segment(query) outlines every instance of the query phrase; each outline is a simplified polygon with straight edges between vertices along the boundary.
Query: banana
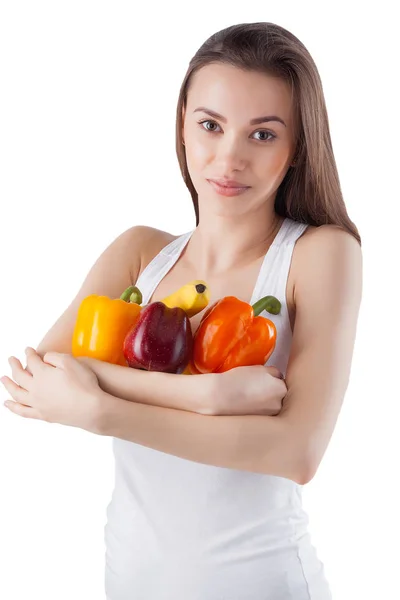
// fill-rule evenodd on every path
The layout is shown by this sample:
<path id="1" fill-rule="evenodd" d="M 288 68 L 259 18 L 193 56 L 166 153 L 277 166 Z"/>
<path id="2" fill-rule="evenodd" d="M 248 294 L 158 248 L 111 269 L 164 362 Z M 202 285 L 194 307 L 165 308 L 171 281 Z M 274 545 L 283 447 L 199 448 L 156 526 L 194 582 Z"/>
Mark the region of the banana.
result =
<path id="1" fill-rule="evenodd" d="M 183 286 L 173 293 L 162 300 L 162 301 L 168 308 L 178 307 L 182 308 L 187 314 L 189 318 L 203 310 L 208 304 L 210 299 L 208 287 L 204 281 L 200 280 L 193 280 Z"/>

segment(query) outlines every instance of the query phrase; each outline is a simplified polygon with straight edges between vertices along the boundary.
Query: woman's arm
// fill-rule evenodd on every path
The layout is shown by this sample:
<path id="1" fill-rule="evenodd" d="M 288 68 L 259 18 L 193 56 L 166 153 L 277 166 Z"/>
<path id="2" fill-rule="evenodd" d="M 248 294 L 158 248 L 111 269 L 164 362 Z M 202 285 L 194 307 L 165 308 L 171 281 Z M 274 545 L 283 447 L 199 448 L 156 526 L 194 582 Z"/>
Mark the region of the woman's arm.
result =
<path id="1" fill-rule="evenodd" d="M 358 241 L 349 233 L 333 225 L 324 225 L 315 229 L 309 237 L 298 240 L 304 242 L 298 252 L 298 277 L 295 284 L 296 319 L 286 377 L 287 391 L 279 417 L 292 431 L 302 452 L 307 471 L 306 480 L 310 481 L 315 475 L 327 448 L 335 427 L 349 382 L 358 318 L 362 295 L 362 252 Z"/>
<path id="2" fill-rule="evenodd" d="M 108 395 L 132 402 L 194 412 L 202 414 L 212 414 L 209 391 L 212 385 L 214 374 L 198 375 L 179 375 L 136 369 L 113 364 L 103 361 L 88 357 L 76 357 L 82 362 L 89 366 L 97 376 L 100 387 Z M 200 383 L 194 386 L 188 381 L 194 377 L 197 381 L 201 376 Z M 176 384 L 171 386 L 171 378 L 176 379 Z"/>
<path id="3" fill-rule="evenodd" d="M 129 441 L 166 453 L 195 462 L 222 467 L 283 476 L 302 482 L 302 474 L 297 471 L 297 460 L 290 448 L 290 443 L 285 444 L 284 424 L 276 417 L 258 415 L 212 416 L 126 401 L 101 391 L 98 398 L 100 407 L 97 419 L 97 434 L 111 436 Z M 207 377 L 203 375 L 187 376 L 171 375 L 169 385 L 164 385 L 163 390 L 156 384 L 152 392 L 155 397 L 160 398 L 164 393 L 167 398 L 181 393 L 182 379 L 186 381 L 193 395 L 196 389 L 195 379 Z"/>
<path id="4" fill-rule="evenodd" d="M 283 476 L 302 483 L 303 475 L 299 469 L 299 454 L 295 452 L 288 435 L 289 430 L 277 417 L 247 414 L 223 416 L 214 416 L 212 410 L 200 412 L 202 406 L 217 407 L 225 413 L 260 409 L 273 392 L 281 400 L 286 391 L 285 382 L 269 374 L 269 368 L 262 366 L 239 367 L 222 374 L 182 375 L 143 371 L 110 365 L 110 371 L 117 373 L 125 370 L 127 378 L 131 385 L 131 402 L 100 389 L 97 393 L 96 433 L 126 440 L 192 461 L 222 467 Z M 166 408 L 171 405 L 182 406 L 191 404 L 199 409 L 199 414 L 185 410 Z M 96 368 L 106 368 L 96 361 Z"/>
<path id="5" fill-rule="evenodd" d="M 112 396 L 129 401 L 166 408 L 170 408 L 209 415 L 258 414 L 273 416 L 278 414 L 282 407 L 282 401 L 287 391 L 286 386 L 278 377 L 279 371 L 274 367 L 267 367 L 263 382 L 266 386 L 261 401 L 254 402 L 248 394 L 246 400 L 241 396 L 240 402 L 235 394 L 236 402 L 232 397 L 231 393 L 228 400 L 226 385 L 218 386 L 219 379 L 221 374 L 179 375 L 141 370 L 113 364 L 88 357 L 76 357 L 82 362 L 89 366 L 96 375 L 101 389 Z M 236 388 L 242 388 L 241 382 L 231 382 Z"/>

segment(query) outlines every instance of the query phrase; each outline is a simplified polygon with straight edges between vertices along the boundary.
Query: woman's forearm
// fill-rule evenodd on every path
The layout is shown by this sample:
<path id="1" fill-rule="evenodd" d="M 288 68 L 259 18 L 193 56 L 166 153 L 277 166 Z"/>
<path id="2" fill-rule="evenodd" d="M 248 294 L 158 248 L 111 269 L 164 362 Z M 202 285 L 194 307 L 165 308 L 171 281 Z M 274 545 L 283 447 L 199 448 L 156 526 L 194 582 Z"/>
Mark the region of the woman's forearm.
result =
<path id="1" fill-rule="evenodd" d="M 254 415 L 212 416 L 130 402 L 100 391 L 96 434 L 111 436 L 128 441 L 188 460 L 210 465 L 292 478 L 298 476 L 291 471 L 293 459 L 289 457 L 289 444 L 284 443 L 285 437 L 285 424 L 277 417 Z M 189 379 L 193 376 L 184 376 L 172 375 L 176 378 Z"/>
<path id="2" fill-rule="evenodd" d="M 95 373 L 98 379 L 101 389 L 112 396 L 132 402 L 138 402 L 143 404 L 189 411 L 204 414 L 211 414 L 213 405 L 217 400 L 214 393 L 213 384 L 214 375 L 210 374 L 204 375 L 176 375 L 158 372 L 150 372 L 117 365 L 87 357 L 79 357 L 79 359 L 89 366 Z"/>
<path id="3" fill-rule="evenodd" d="M 223 374 L 181 375 L 143 371 L 96 361 L 92 365 L 101 382 L 110 389 L 114 386 L 124 387 L 131 401 L 101 389 L 97 393 L 96 433 L 129 441 L 169 454 L 192 461 L 210 465 L 269 474 L 296 479 L 298 461 L 293 458 L 293 450 L 288 438 L 289 432 L 285 422 L 276 416 L 256 415 L 214 415 L 212 409 L 227 400 L 224 396 L 225 384 L 220 381 Z"/>

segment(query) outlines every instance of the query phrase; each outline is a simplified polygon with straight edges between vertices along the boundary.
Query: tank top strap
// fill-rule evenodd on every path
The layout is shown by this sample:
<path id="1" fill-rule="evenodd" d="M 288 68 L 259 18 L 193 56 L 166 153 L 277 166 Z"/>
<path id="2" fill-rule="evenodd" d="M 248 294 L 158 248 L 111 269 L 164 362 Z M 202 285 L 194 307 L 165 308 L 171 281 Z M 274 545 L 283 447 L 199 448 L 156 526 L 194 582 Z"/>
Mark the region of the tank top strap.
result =
<path id="1" fill-rule="evenodd" d="M 308 226 L 308 224 L 295 221 L 287 217 L 282 224 L 280 229 L 276 237 L 265 256 L 254 292 L 250 303 L 253 304 L 265 295 L 274 295 L 282 302 L 281 296 L 284 289 L 286 289 L 286 282 L 288 275 L 293 249 L 296 241 L 302 234 Z M 265 317 L 268 313 L 263 313 Z"/>
<path id="2" fill-rule="evenodd" d="M 138 278 L 135 285 L 141 290 L 143 297 L 142 304 L 145 305 L 151 296 L 158 283 L 170 269 L 179 257 L 192 234 L 194 229 L 181 235 L 160 250 L 146 266 L 141 273 Z"/>
<path id="3" fill-rule="evenodd" d="M 252 299 L 251 304 L 268 295 L 273 295 L 281 302 L 281 308 L 280 313 L 276 315 L 271 314 L 265 310 L 261 312 L 261 316 L 266 317 L 274 323 L 278 332 L 277 345 L 266 365 L 276 365 L 285 375 L 292 336 L 291 326 L 286 298 L 287 283 L 294 247 L 297 240 L 309 225 L 286 218 L 277 237 L 266 254 Z"/>
<path id="4" fill-rule="evenodd" d="M 290 218 L 285 219 L 286 226 L 283 232 L 283 234 L 279 242 L 280 244 L 293 246 L 297 240 L 303 233 L 308 227 L 308 223 L 299 222 L 294 220 Z"/>
<path id="5" fill-rule="evenodd" d="M 287 284 L 294 246 L 297 240 L 307 228 L 308 224 L 298 222 L 286 217 L 277 236 L 266 254 L 252 299 L 251 304 L 268 295 L 273 295 L 281 302 L 281 309 L 279 314 L 275 315 L 263 310 L 260 315 L 270 320 L 275 324 L 278 334 L 276 348 L 265 365 L 273 365 L 280 369 L 282 373 L 286 372 L 292 337 L 292 332 L 286 297 Z"/>

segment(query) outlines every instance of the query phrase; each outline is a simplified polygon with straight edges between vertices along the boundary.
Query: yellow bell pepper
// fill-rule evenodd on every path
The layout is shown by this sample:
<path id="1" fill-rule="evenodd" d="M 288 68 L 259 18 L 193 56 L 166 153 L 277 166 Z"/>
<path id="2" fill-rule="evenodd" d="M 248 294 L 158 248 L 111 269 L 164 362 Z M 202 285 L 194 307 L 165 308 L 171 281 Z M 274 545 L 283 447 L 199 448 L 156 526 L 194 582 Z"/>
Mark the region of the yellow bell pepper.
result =
<path id="1" fill-rule="evenodd" d="M 124 366 L 128 365 L 123 353 L 123 343 L 127 333 L 139 317 L 141 309 L 142 296 L 139 289 L 135 286 L 130 286 L 123 293 L 120 298 L 112 299 L 106 296 L 92 295 L 86 297 L 82 302 L 79 308 L 72 339 L 72 355 L 76 357 L 81 356 L 90 357 L 107 362 Z"/>

